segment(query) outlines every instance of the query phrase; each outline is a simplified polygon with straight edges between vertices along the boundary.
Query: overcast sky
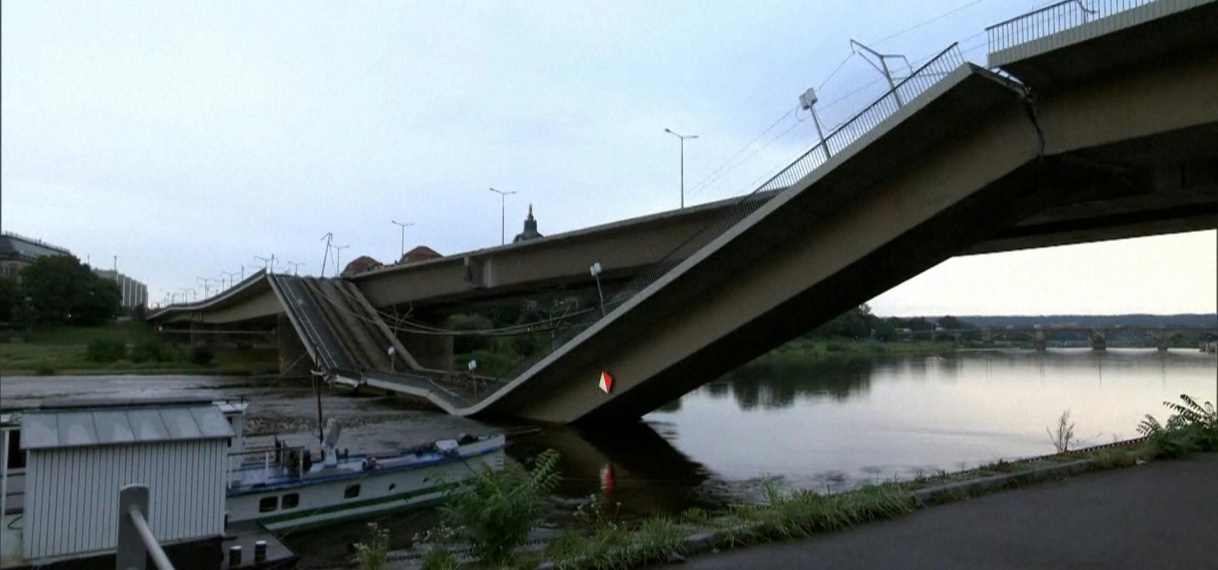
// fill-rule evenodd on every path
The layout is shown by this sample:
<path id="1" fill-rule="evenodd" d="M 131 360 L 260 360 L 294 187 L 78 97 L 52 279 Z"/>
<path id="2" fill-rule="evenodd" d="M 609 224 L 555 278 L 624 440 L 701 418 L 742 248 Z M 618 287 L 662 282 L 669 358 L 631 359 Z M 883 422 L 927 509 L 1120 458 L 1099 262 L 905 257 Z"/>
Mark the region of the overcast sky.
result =
<path id="1" fill-rule="evenodd" d="M 679 141 L 663 129 L 700 136 L 685 147 L 686 203 L 695 204 L 743 194 L 816 141 L 812 122 L 794 112 L 799 93 L 817 86 L 821 119 L 831 128 L 862 108 L 882 89 L 880 74 L 849 49 L 851 37 L 916 64 L 957 40 L 969 59 L 984 61 L 984 27 L 1038 7 L 1031 1 L 716 2 L 694 1 L 524 2 L 3 2 L 0 185 L 3 228 L 64 247 L 96 266 L 117 268 L 149 285 L 152 303 L 206 278 L 263 266 L 254 256 L 301 263 L 301 273 L 317 274 L 325 252 L 322 235 L 332 231 L 344 262 L 364 253 L 386 262 L 398 258 L 400 230 L 391 220 L 416 224 L 406 229 L 406 249 L 423 243 L 447 255 L 500 243 L 500 198 L 487 188 L 518 192 L 507 198 L 507 239 L 519 231 L 529 203 L 533 203 L 542 233 L 557 233 L 678 207 L 680 199 Z M 875 312 L 884 315 L 1214 312 L 1218 303 L 1216 235 L 1214 231 L 951 260 L 873 301 Z"/>

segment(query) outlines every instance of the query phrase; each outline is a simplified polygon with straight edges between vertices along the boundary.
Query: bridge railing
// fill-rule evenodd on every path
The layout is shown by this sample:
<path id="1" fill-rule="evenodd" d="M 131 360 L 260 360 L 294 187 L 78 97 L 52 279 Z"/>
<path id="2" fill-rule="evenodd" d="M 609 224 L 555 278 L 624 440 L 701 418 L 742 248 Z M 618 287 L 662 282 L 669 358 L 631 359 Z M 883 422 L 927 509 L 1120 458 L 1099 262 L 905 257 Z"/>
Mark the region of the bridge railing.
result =
<path id="1" fill-rule="evenodd" d="M 742 196 L 717 219 L 710 222 L 692 236 L 669 252 L 659 261 L 629 282 L 604 293 L 603 311 L 591 311 L 564 323 L 566 329 L 546 347 L 537 351 L 499 376 L 501 382 L 510 381 L 523 373 L 663 276 L 695 252 L 754 212 L 781 191 L 790 187 L 822 166 L 832 157 L 846 149 L 964 63 L 964 59 L 957 44 L 952 44 L 903 79 L 890 90 L 834 130 L 820 143 L 813 146 L 790 164 L 752 191 Z"/>
<path id="2" fill-rule="evenodd" d="M 1155 2 L 1156 0 L 1065 0 L 988 27 L 987 28 L 988 49 L 990 54 L 1068 30 L 1112 15 Z"/>

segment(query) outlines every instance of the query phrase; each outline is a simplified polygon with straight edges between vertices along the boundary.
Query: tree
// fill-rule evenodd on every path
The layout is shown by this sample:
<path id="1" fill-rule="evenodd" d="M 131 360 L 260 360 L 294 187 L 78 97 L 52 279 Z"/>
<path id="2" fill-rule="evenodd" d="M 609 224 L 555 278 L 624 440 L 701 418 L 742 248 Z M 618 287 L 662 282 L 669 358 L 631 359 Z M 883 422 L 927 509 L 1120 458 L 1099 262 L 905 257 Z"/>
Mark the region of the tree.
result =
<path id="1" fill-rule="evenodd" d="M 18 288 L 15 280 L 7 277 L 0 277 L 0 322 L 5 323 L 12 323 L 14 317 L 16 304 L 18 297 Z"/>
<path id="2" fill-rule="evenodd" d="M 49 256 L 40 258 L 21 270 L 21 291 L 29 300 L 35 324 L 64 324 L 88 326 L 100 324 L 114 317 L 120 310 L 121 294 L 116 284 L 95 274 L 74 256 Z"/>
<path id="3" fill-rule="evenodd" d="M 949 315 L 938 319 L 937 324 L 939 328 L 946 330 L 961 330 L 975 328 L 975 327 L 955 317 Z"/>

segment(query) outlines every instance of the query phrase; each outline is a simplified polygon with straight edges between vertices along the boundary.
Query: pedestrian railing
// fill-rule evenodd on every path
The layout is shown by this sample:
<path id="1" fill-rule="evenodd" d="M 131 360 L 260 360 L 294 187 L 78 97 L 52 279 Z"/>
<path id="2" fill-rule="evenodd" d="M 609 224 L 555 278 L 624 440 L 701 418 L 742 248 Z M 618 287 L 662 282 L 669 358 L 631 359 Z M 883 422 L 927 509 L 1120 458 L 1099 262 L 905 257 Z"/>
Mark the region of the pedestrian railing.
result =
<path id="1" fill-rule="evenodd" d="M 1112 15 L 1155 2 L 1157 0 L 1066 0 L 1005 21 L 986 28 L 988 43 L 988 49 L 990 54 L 1068 30 Z"/>
<path id="2" fill-rule="evenodd" d="M 173 566 L 148 524 L 144 514 L 149 509 L 149 489 L 143 485 L 134 484 L 125 486 L 120 490 L 119 509 L 119 526 L 116 563 L 116 570 L 144 570 L 149 556 L 159 570 L 173 570 Z"/>

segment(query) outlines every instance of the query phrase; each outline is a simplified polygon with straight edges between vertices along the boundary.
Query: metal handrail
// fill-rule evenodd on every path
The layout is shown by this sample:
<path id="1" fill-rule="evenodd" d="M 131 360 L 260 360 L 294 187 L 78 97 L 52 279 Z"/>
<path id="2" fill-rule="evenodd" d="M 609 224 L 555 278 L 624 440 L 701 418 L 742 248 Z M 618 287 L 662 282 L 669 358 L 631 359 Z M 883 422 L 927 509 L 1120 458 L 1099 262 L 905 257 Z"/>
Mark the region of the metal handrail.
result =
<path id="1" fill-rule="evenodd" d="M 174 567 L 153 533 L 143 513 L 149 506 L 149 490 L 147 486 L 136 484 L 121 487 L 119 499 L 119 527 L 116 556 L 116 570 L 144 570 L 147 557 L 151 558 L 159 570 L 174 570 Z"/>
<path id="2" fill-rule="evenodd" d="M 1093 0 L 1090 7 L 1082 0 L 1065 0 L 1004 21 L 986 28 L 989 54 L 991 54 L 1058 33 L 1122 12 L 1155 2 L 1156 0 Z"/>
<path id="3" fill-rule="evenodd" d="M 742 196 L 719 218 L 711 222 L 669 252 L 651 267 L 626 284 L 605 293 L 604 315 L 609 315 L 716 237 L 722 234 L 777 195 L 828 162 L 827 156 L 836 155 L 852 145 L 878 125 L 928 90 L 942 78 L 965 62 L 958 45 L 954 43 L 929 60 L 888 91 L 834 130 L 821 142 L 813 146 L 790 164 L 750 192 Z M 564 333 L 555 337 L 549 348 L 540 349 L 498 376 L 500 383 L 506 383 L 515 379 L 604 317 L 600 311 L 592 311 L 573 319 Z"/>

